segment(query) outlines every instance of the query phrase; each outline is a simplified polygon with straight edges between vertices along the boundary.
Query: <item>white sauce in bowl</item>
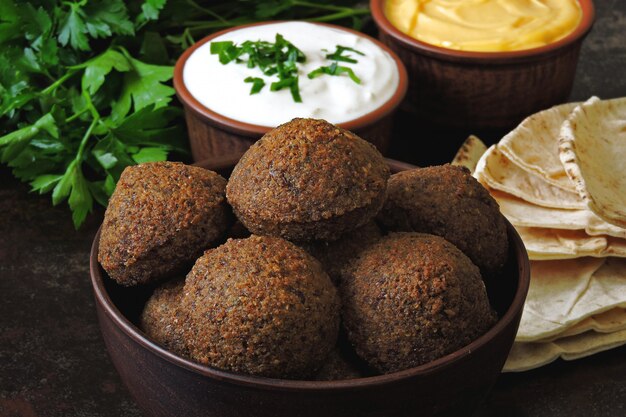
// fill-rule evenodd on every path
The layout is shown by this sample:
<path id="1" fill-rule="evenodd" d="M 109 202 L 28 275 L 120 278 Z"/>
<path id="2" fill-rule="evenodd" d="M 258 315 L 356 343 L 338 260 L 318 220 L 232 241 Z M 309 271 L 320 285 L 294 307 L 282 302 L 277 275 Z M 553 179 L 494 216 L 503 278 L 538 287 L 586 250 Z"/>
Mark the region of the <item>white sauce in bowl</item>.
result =
<path id="1" fill-rule="evenodd" d="M 183 69 L 183 82 L 193 97 L 210 110 L 232 119 L 251 124 L 273 127 L 297 117 L 307 117 L 323 119 L 335 124 L 351 121 L 377 109 L 393 96 L 399 84 L 399 71 L 393 58 L 384 50 L 367 38 L 342 30 L 304 22 L 283 22 L 250 27 L 232 31 L 215 38 L 196 49 L 188 58 Z M 219 57 L 210 53 L 210 42 L 231 41 L 238 45 L 248 40 L 274 42 L 278 32 L 306 55 L 306 62 L 298 63 L 299 84 L 302 103 L 295 103 L 288 88 L 277 91 L 270 91 L 270 84 L 279 79 L 275 76 L 264 76 L 259 68 L 249 68 L 244 64 L 232 62 L 224 65 L 219 62 Z M 328 54 L 335 52 L 337 45 L 353 48 L 366 54 L 362 56 L 350 51 L 343 52 L 358 60 L 358 64 L 338 61 L 338 65 L 352 68 L 361 83 L 357 84 L 346 74 L 334 76 L 324 74 L 312 79 L 307 78 L 308 73 L 322 66 L 329 66 L 335 61 L 324 58 Z M 259 94 L 250 95 L 251 84 L 243 81 L 249 76 L 263 78 L 267 84 Z"/>

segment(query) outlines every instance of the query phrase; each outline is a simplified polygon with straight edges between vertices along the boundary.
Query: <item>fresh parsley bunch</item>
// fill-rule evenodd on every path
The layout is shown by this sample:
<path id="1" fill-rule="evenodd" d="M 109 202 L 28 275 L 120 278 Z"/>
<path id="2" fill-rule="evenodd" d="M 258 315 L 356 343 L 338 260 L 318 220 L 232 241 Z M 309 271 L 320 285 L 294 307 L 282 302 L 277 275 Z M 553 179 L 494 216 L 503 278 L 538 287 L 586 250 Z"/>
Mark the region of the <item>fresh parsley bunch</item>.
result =
<path id="1" fill-rule="evenodd" d="M 52 200 L 55 205 L 67 199 L 72 212 L 73 222 L 77 228 L 92 209 L 94 200 L 105 206 L 122 170 L 129 165 L 149 161 L 165 160 L 171 151 L 185 151 L 184 130 L 179 118 L 181 109 L 169 105 L 175 90 L 167 84 L 172 76 L 172 66 L 147 63 L 160 60 L 147 44 L 139 46 L 139 57 L 132 57 L 127 47 L 135 47 L 133 38 L 146 23 L 157 18 L 164 1 L 145 2 L 133 16 L 122 0 L 68 2 L 0 0 L 0 161 L 11 167 L 15 176 L 30 183 L 33 190 L 42 193 L 52 192 Z M 150 37 L 143 35 L 144 43 L 150 42 Z"/>
<path id="2" fill-rule="evenodd" d="M 273 19 L 304 19 L 316 21 L 333 21 L 359 28 L 369 12 L 366 7 L 353 7 L 358 1 L 243 0 L 223 1 L 167 0 L 0 0 L 0 162 L 9 166 L 17 178 L 30 184 L 34 192 L 51 193 L 55 205 L 67 200 L 75 226 L 80 227 L 96 201 L 105 207 L 123 168 L 138 163 L 164 160 L 171 157 L 186 158 L 187 142 L 181 110 L 172 89 L 173 64 L 183 49 L 213 31 L 241 24 Z"/>

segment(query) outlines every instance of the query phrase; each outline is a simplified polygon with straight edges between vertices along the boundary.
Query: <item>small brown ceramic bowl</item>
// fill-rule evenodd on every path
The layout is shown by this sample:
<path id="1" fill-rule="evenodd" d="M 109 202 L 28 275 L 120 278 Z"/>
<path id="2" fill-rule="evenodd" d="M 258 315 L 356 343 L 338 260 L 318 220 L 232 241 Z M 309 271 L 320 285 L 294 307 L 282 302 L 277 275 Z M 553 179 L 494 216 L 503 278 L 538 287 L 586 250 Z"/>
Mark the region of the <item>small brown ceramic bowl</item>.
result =
<path id="1" fill-rule="evenodd" d="M 197 48 L 219 36 L 229 32 L 252 26 L 266 25 L 279 22 L 262 22 L 227 29 L 208 36 L 199 41 L 189 48 L 179 57 L 174 70 L 174 86 L 176 93 L 184 108 L 193 159 L 199 161 L 219 157 L 226 154 L 241 153 L 247 149 L 251 144 L 276 126 L 264 126 L 246 123 L 222 115 L 200 103 L 189 91 L 183 80 L 183 70 L 186 62 L 190 56 Z M 360 32 L 340 26 L 323 23 L 316 24 L 347 32 L 368 39 L 387 52 L 393 59 L 397 66 L 399 77 L 399 82 L 396 90 L 389 100 L 373 111 L 355 119 L 345 122 L 336 124 L 341 127 L 351 131 L 374 144 L 382 154 L 386 153 L 391 139 L 393 123 L 393 113 L 403 100 L 407 92 L 408 80 L 406 69 L 399 57 L 388 47 L 377 40 Z"/>
<path id="2" fill-rule="evenodd" d="M 533 113 L 567 101 L 572 89 L 580 48 L 594 21 L 594 9 L 592 0 L 578 0 L 583 12 L 581 22 L 573 32 L 559 41 L 538 48 L 506 52 L 476 52 L 447 49 L 416 40 L 394 27 L 384 14 L 385 0 L 370 0 L 370 6 L 374 21 L 379 29 L 379 38 L 398 54 L 407 67 L 409 75 L 409 88 L 403 109 L 417 116 L 417 121 L 425 121 L 437 125 L 469 130 L 490 129 L 510 129 Z"/>
<path id="3" fill-rule="evenodd" d="M 90 269 L 98 318 L 108 352 L 123 381 L 147 417 L 239 417 L 315 417 L 468 416 L 482 401 L 498 378 L 516 335 L 530 279 L 529 261 L 523 243 L 513 227 L 507 223 L 510 247 L 509 260 L 502 275 L 488 286 L 489 299 L 501 318 L 489 331 L 465 347 L 432 362 L 413 368 L 385 375 L 338 381 L 306 381 L 273 379 L 236 374 L 201 365 L 173 354 L 146 337 L 137 325 L 142 308 L 150 293 L 150 288 L 129 288 L 117 286 L 106 274 L 97 262 L 99 232 L 95 237 L 91 252 Z M 388 161 L 393 172 L 411 168 L 408 164 Z M 233 165 L 222 164 L 219 170 L 226 176 Z"/>

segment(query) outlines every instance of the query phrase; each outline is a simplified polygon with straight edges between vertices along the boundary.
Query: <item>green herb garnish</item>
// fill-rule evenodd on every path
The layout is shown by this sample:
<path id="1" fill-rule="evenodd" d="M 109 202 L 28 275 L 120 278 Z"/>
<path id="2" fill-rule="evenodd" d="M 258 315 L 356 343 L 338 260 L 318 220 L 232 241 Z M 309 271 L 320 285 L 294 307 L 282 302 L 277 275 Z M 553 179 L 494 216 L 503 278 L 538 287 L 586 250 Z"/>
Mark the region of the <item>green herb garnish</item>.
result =
<path id="1" fill-rule="evenodd" d="M 355 83 L 360 84 L 361 80 L 359 79 L 351 68 L 344 66 L 339 66 L 337 61 L 341 61 L 349 63 L 358 63 L 358 60 L 354 59 L 349 55 L 343 55 L 344 52 L 348 51 L 356 53 L 362 56 L 366 55 L 362 52 L 347 46 L 336 45 L 336 50 L 331 54 L 325 55 L 326 59 L 330 59 L 335 61 L 329 66 L 322 66 L 312 71 L 307 75 L 310 80 L 320 75 L 327 74 L 325 75 L 337 76 L 343 74 L 347 74 Z M 327 52 L 326 48 L 322 50 Z"/>
<path id="2" fill-rule="evenodd" d="M 303 52 L 286 39 L 280 34 L 276 34 L 274 43 L 265 41 L 245 41 L 240 45 L 236 45 L 232 41 L 212 42 L 210 46 L 210 52 L 219 56 L 219 60 L 223 65 L 233 62 L 244 64 L 249 68 L 257 67 L 267 76 L 278 75 L 278 81 L 271 83 L 270 91 L 277 91 L 289 87 L 294 102 L 302 102 L 299 89 L 297 70 L 297 63 L 305 62 L 306 58 Z M 264 79 L 249 77 L 244 81 L 253 83 L 250 94 L 255 94 L 261 91 L 265 84 Z"/>
<path id="3" fill-rule="evenodd" d="M 299 80 L 298 76 L 291 76 L 293 77 L 284 78 L 278 81 L 271 84 L 270 89 L 272 91 L 277 91 L 287 87 L 289 88 L 292 95 L 294 101 L 299 103 L 303 101 L 300 95 L 299 86 Z"/>
<path id="4" fill-rule="evenodd" d="M 309 79 L 313 79 L 320 75 L 326 74 L 327 75 L 336 76 L 346 73 L 355 83 L 360 84 L 361 80 L 359 79 L 351 68 L 343 66 L 339 66 L 337 62 L 333 62 L 330 66 L 322 66 L 312 71 L 307 75 Z"/>
<path id="5" fill-rule="evenodd" d="M 356 63 L 359 61 L 348 55 L 342 54 L 346 51 L 354 52 L 362 56 L 366 55 L 362 52 L 352 48 L 339 45 L 336 45 L 336 51 L 331 54 L 327 54 L 326 59 L 351 63 Z"/>
<path id="6" fill-rule="evenodd" d="M 263 88 L 265 86 L 265 82 L 262 78 L 256 77 L 248 77 L 244 79 L 244 82 L 253 84 L 250 91 L 250 95 L 256 94 L 260 92 Z"/>

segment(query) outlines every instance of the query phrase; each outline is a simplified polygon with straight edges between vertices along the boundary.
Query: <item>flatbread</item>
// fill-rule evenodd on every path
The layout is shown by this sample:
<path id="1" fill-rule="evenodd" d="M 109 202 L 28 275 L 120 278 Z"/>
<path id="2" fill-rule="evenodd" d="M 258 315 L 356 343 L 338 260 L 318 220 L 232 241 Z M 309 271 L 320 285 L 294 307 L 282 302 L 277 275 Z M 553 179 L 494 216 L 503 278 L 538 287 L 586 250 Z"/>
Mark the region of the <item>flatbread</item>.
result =
<path id="1" fill-rule="evenodd" d="M 570 210 L 564 209 L 548 208 L 529 203 L 523 200 L 497 190 L 489 189 L 490 193 L 497 201 L 503 214 L 514 226 L 548 228 L 571 230 L 584 230 L 589 236 L 606 235 L 622 238 L 626 238 L 626 229 L 614 225 L 606 222 L 589 210 Z"/>
<path id="2" fill-rule="evenodd" d="M 538 341 L 544 343 L 553 341 L 561 338 L 568 337 L 584 333 L 592 330 L 599 333 L 610 333 L 626 329 L 626 310 L 620 308 L 616 308 L 590 317 L 568 328 L 560 333 Z"/>
<path id="3" fill-rule="evenodd" d="M 626 308 L 626 260 L 614 258 L 604 260 L 595 258 L 579 258 L 565 261 L 535 261 L 531 263 L 531 283 L 516 341 L 532 341 L 541 340 L 560 333 L 587 318 L 615 308 Z"/>
<path id="4" fill-rule="evenodd" d="M 451 163 L 453 165 L 465 166 L 473 173 L 479 160 L 487 149 L 487 146 L 477 137 L 471 134 L 462 144 Z"/>
<path id="5" fill-rule="evenodd" d="M 581 257 L 619 257 L 626 258 L 626 239 L 623 239 L 605 235 L 589 236 L 582 230 L 548 229 L 517 226 L 515 227 L 523 241 L 529 256 L 530 260 L 546 260 L 567 259 Z"/>
<path id="6" fill-rule="evenodd" d="M 575 184 L 568 177 L 559 158 L 558 140 L 562 123 L 566 120 L 570 112 L 580 103 L 567 103 L 534 114 L 525 119 L 522 123 L 500 140 L 498 145 L 501 151 L 507 158 L 526 170 L 542 177 L 549 183 L 566 190 L 576 192 Z"/>
<path id="7" fill-rule="evenodd" d="M 621 346 L 626 344 L 626 330 L 622 330 L 610 333 L 599 333 L 594 331 L 590 331 L 585 333 L 556 340 L 548 343 L 523 343 L 515 342 L 504 366 L 503 372 L 518 372 L 525 371 L 543 366 L 552 362 L 560 357 L 565 360 L 573 360 L 578 359 Z"/>
<path id="8" fill-rule="evenodd" d="M 566 209 L 586 209 L 586 204 L 576 192 L 565 190 L 549 183 L 541 176 L 526 170 L 509 159 L 500 149 L 498 145 L 493 145 L 486 151 L 478 162 L 474 175 L 479 182 L 493 189 L 505 192 L 531 203 L 546 207 Z"/>
<path id="9" fill-rule="evenodd" d="M 575 185 L 578 193 L 586 203 L 589 209 L 609 223 L 626 228 L 626 98 L 607 100 L 601 100 L 596 97 L 592 98 L 574 109 L 561 128 L 559 143 L 560 159 L 569 177 Z"/>
<path id="10" fill-rule="evenodd" d="M 531 280 L 516 338 L 516 341 L 524 342 L 541 340 L 559 333 L 587 317 L 599 312 L 596 308 L 586 308 L 580 313 L 572 315 L 575 306 L 585 293 L 592 279 L 593 274 L 606 262 L 600 258 L 579 258 L 565 261 L 531 261 Z"/>
<path id="11" fill-rule="evenodd" d="M 554 261 L 531 261 L 531 281 L 516 339 L 519 343 L 541 340 L 562 332 L 573 325 L 591 316 L 616 308 L 626 308 L 626 259 L 614 258 L 575 258 L 577 259 Z"/>

